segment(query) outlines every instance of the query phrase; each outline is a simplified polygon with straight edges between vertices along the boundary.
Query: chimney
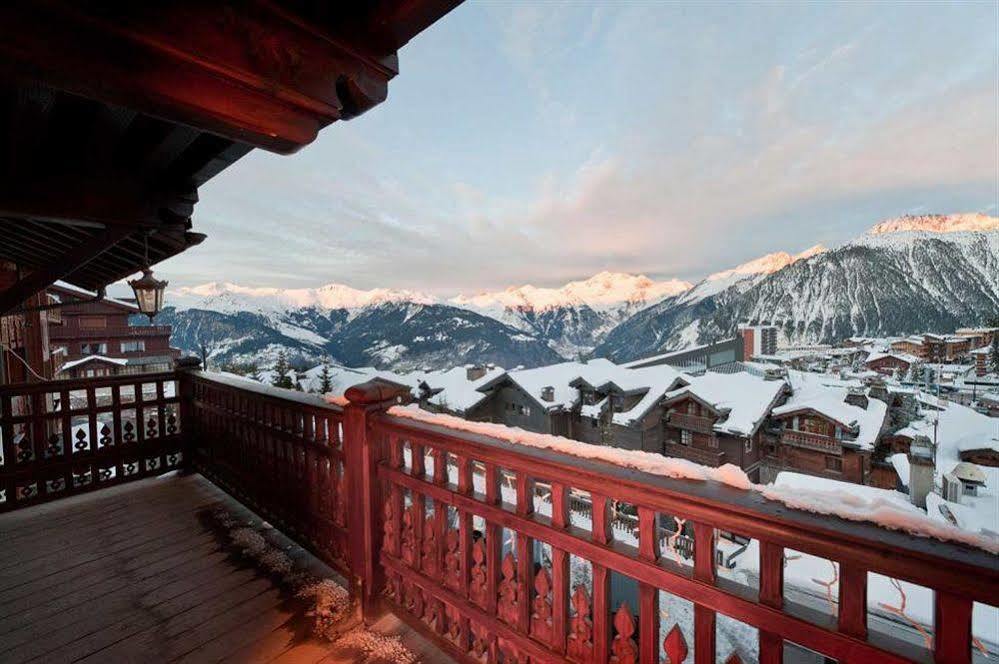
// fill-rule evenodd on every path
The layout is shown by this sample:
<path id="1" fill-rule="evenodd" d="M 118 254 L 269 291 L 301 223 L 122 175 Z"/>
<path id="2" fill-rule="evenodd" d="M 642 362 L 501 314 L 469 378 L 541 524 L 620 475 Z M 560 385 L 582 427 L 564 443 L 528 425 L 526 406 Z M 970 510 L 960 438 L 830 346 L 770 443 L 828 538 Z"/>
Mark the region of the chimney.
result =
<path id="1" fill-rule="evenodd" d="M 771 381 L 782 380 L 787 377 L 787 370 L 783 367 L 767 367 L 764 371 L 764 380 Z"/>
<path id="2" fill-rule="evenodd" d="M 928 436 L 916 436 L 911 443 L 909 453 L 909 491 L 911 503 L 920 508 L 926 509 L 926 496 L 934 490 L 934 480 L 935 468 L 934 451 Z"/>
<path id="3" fill-rule="evenodd" d="M 849 387 L 847 391 L 845 402 L 862 408 L 866 410 L 868 406 L 868 398 L 865 389 L 862 387 Z"/>
<path id="4" fill-rule="evenodd" d="M 468 381 L 476 381 L 486 375 L 487 369 L 481 365 L 466 365 L 466 376 Z"/>
<path id="5" fill-rule="evenodd" d="M 554 402 L 554 386 L 544 386 L 541 391 L 541 399 L 546 402 Z"/>

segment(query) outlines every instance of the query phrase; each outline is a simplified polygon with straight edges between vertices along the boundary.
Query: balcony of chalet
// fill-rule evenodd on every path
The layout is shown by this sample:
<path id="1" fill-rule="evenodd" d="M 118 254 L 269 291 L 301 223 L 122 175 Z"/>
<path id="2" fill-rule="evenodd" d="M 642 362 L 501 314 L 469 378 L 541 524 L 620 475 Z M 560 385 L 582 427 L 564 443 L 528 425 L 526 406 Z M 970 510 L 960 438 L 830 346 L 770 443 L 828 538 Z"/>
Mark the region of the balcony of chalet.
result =
<path id="1" fill-rule="evenodd" d="M 369 624 L 369 633 L 396 636 L 422 661 L 641 662 L 971 662 L 995 658 L 993 619 L 999 578 L 994 552 L 804 510 L 722 481 L 681 479 L 579 454 L 580 442 L 553 449 L 523 442 L 499 424 L 474 432 L 457 420 L 396 405 L 409 396 L 377 381 L 353 389 L 337 402 L 181 367 L 165 374 L 1 386 L 0 528 L 6 545 L 0 553 L 0 658 L 4 661 L 352 661 L 360 652 L 312 633 L 309 609 L 273 571 L 252 561 L 217 520 L 254 527 L 302 570 L 337 583 L 350 593 L 349 625 Z"/>
<path id="2" fill-rule="evenodd" d="M 270 2 L 85 3 L 53 0 L 0 4 L 0 384 L 0 662 L 277 662 L 404 661 L 629 663 L 968 662 L 995 659 L 999 570 L 991 541 L 915 516 L 891 531 L 839 505 L 765 493 L 734 474 L 656 455 L 626 456 L 613 449 L 434 415 L 398 405 L 406 396 L 379 382 L 358 386 L 334 401 L 207 373 L 187 364 L 159 373 L 53 380 L 47 321 L 59 308 L 44 293 L 57 280 L 94 293 L 198 245 L 206 237 L 193 229 L 200 187 L 255 148 L 289 155 L 309 144 L 328 125 L 356 117 L 386 99 L 401 47 L 456 6 L 453 0 L 385 0 L 367 3 Z M 675 413 L 679 428 L 709 434 L 706 422 Z M 710 467 L 723 458 L 693 458 Z"/>

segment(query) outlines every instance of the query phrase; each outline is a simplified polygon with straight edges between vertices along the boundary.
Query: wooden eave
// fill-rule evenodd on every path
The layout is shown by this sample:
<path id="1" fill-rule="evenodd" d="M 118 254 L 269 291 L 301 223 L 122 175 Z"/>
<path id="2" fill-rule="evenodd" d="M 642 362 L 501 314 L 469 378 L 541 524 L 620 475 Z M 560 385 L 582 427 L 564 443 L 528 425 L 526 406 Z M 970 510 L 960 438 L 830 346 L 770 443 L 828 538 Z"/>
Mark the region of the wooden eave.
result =
<path id="1" fill-rule="evenodd" d="M 0 259 L 16 263 L 24 278 L 0 295 L 0 316 L 58 279 L 92 291 L 137 272 L 146 263 L 144 246 L 148 240 L 148 263 L 155 264 L 200 243 L 205 236 L 193 231 L 191 220 L 198 197 L 198 188 L 255 147 L 288 155 L 313 141 L 321 129 L 336 120 L 354 118 L 387 98 L 388 81 L 398 73 L 397 49 L 456 5 L 453 0 L 388 0 L 360 3 L 181 0 L 168 3 L 125 2 L 81 3 L 68 0 L 15 0 L 0 4 L 0 233 Z"/>

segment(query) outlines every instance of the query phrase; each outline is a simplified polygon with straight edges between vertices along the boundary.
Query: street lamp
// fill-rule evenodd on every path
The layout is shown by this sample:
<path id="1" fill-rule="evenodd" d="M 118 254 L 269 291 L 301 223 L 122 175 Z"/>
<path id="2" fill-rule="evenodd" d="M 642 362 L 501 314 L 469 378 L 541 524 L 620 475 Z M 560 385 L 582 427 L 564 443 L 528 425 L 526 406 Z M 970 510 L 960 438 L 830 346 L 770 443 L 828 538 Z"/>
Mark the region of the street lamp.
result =
<path id="1" fill-rule="evenodd" d="M 145 238 L 145 265 L 140 278 L 128 281 L 134 293 L 136 302 L 140 312 L 148 316 L 151 322 L 156 314 L 162 309 L 165 289 L 168 284 L 166 280 L 157 280 L 149 266 L 148 251 L 148 234 Z"/>

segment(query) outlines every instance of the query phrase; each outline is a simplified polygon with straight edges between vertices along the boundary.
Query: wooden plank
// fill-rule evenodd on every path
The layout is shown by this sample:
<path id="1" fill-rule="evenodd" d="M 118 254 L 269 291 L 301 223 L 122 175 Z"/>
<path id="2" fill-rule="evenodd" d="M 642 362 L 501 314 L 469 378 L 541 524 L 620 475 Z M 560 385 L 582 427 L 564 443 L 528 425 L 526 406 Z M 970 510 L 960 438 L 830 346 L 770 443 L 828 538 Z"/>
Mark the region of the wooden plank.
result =
<path id="1" fill-rule="evenodd" d="M 171 653 L 180 649 L 171 643 L 184 641 L 184 636 L 215 616 L 226 612 L 271 590 L 269 581 L 262 578 L 255 579 L 236 588 L 208 598 L 198 597 L 195 604 L 177 605 L 175 610 L 154 627 L 136 632 L 127 633 L 115 642 L 103 646 L 82 660 L 95 663 L 113 662 L 144 661 L 150 652 L 160 653 L 161 660 L 168 660 Z"/>
<path id="2" fill-rule="evenodd" d="M 151 609 L 172 598 L 195 589 L 204 592 L 214 584 L 225 583 L 232 587 L 254 576 L 251 570 L 239 570 L 227 564 L 225 553 L 218 552 L 193 559 L 188 558 L 137 581 L 130 581 L 109 592 L 94 596 L 55 615 L 34 619 L 3 635 L 4 646 L 11 648 L 36 640 L 46 640 L 45 635 L 50 631 L 58 631 L 57 641 L 67 634 L 78 633 L 82 630 L 89 631 L 96 614 L 109 625 L 118 616 L 124 616 L 138 609 Z M 126 575 L 119 577 L 128 580 Z M 3 626 L 10 624 L 5 621 Z"/>
<path id="3" fill-rule="evenodd" d="M 966 599 L 945 593 L 934 592 L 935 609 L 934 630 L 934 661 L 938 664 L 966 664 L 972 662 L 972 623 L 973 603 Z"/>
<path id="4" fill-rule="evenodd" d="M 50 654 L 57 650 L 61 651 L 58 656 L 50 655 L 54 659 L 68 661 L 90 653 L 97 648 L 91 644 L 106 638 L 113 641 L 127 629 L 131 629 L 138 625 L 142 627 L 151 627 L 159 621 L 154 614 L 135 609 L 135 598 L 126 588 L 125 597 L 131 601 L 106 612 L 99 601 L 94 604 L 94 610 L 87 612 L 83 618 L 52 634 L 44 623 L 34 626 L 40 628 L 30 639 L 16 646 L 0 652 L 0 656 L 6 661 L 24 661 Z M 218 555 L 214 549 L 204 547 L 183 552 L 181 562 L 186 565 L 205 555 Z M 73 657 L 66 657 L 66 649 L 78 653 Z M 127 616 L 127 623 L 117 622 Z"/>

